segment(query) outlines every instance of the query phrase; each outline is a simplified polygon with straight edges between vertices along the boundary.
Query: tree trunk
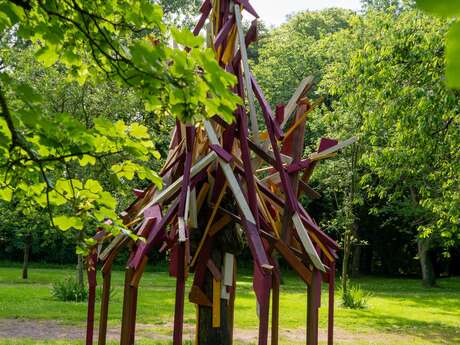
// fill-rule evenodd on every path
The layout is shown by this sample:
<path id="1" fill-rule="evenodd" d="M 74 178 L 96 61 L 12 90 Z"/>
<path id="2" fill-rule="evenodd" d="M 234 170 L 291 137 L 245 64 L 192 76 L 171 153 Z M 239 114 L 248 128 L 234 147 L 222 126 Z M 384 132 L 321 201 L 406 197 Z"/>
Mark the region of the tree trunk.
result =
<path id="1" fill-rule="evenodd" d="M 77 270 L 76 274 L 77 276 L 77 281 L 80 289 L 83 290 L 84 288 L 84 262 L 83 257 L 82 255 L 78 255 Z"/>
<path id="2" fill-rule="evenodd" d="M 227 304 L 225 300 L 221 298 L 220 315 L 220 327 L 212 327 L 212 307 L 200 306 L 199 309 L 198 339 L 198 345 L 231 345 L 231 339 L 227 313 Z M 206 280 L 206 289 L 205 293 L 209 296 L 212 296 L 212 282 L 213 278 L 211 273 L 207 269 Z"/>
<path id="3" fill-rule="evenodd" d="M 361 249 L 361 247 L 358 242 L 358 244 L 355 244 L 354 249 L 353 247 L 352 259 L 351 276 L 354 278 L 359 276 L 360 272 Z"/>
<path id="4" fill-rule="evenodd" d="M 24 251 L 23 260 L 22 275 L 22 279 L 28 279 L 28 267 L 29 263 L 30 251 L 32 239 L 32 235 L 30 234 L 26 234 L 24 238 Z"/>
<path id="5" fill-rule="evenodd" d="M 343 248 L 344 255 L 343 257 L 342 268 L 341 279 L 342 287 L 342 291 L 343 293 L 347 292 L 348 286 L 348 274 L 351 244 L 351 235 L 349 231 L 347 230 L 345 234 Z"/>
<path id="6" fill-rule="evenodd" d="M 418 254 L 420 262 L 421 267 L 422 279 L 423 285 L 427 287 L 436 287 L 436 279 L 432 259 L 429 252 L 430 248 L 431 240 L 430 238 L 418 238 L 417 242 L 418 246 Z"/>

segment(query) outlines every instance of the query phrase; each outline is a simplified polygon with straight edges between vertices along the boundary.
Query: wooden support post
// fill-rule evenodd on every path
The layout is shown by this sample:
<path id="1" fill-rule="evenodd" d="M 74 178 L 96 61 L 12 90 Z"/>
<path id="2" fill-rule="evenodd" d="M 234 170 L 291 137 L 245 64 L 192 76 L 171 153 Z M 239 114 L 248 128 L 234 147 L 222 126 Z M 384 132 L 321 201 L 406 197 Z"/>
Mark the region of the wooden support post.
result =
<path id="1" fill-rule="evenodd" d="M 237 264 L 236 259 L 234 256 L 233 258 L 232 287 L 231 287 L 227 310 L 228 327 L 230 344 L 233 344 L 233 340 L 234 320 L 234 311 L 236 292 L 237 269 Z M 225 281 L 225 277 L 224 275 L 224 279 Z"/>
<path id="2" fill-rule="evenodd" d="M 181 242 L 177 244 L 178 248 L 178 262 L 177 269 L 176 292 L 174 322 L 173 345 L 182 345 L 183 326 L 184 308 L 185 286 L 185 242 Z"/>
<path id="3" fill-rule="evenodd" d="M 321 294 L 321 272 L 315 269 L 313 273 L 312 280 L 312 284 L 308 286 L 307 307 L 307 338 L 306 345 L 318 345 L 319 310 Z"/>
<path id="4" fill-rule="evenodd" d="M 120 345 L 133 345 L 134 341 L 133 336 L 135 335 L 130 332 L 134 332 L 132 320 L 133 317 L 132 312 L 133 306 L 132 308 L 133 300 L 133 295 L 138 293 L 136 288 L 132 287 L 130 283 L 133 277 L 134 273 L 134 269 L 128 268 L 125 273 L 124 294 L 123 308 L 122 315 L 121 333 L 120 340 Z"/>
<path id="5" fill-rule="evenodd" d="M 108 310 L 110 297 L 111 281 L 111 269 L 106 272 L 103 272 L 103 287 L 101 300 L 101 304 L 99 324 L 98 345 L 105 345 L 106 343 L 107 328 L 108 314 Z"/>
<path id="6" fill-rule="evenodd" d="M 329 289 L 328 293 L 329 297 L 328 310 L 328 345 L 333 345 L 334 333 L 334 304 L 335 282 L 335 273 L 336 275 L 335 268 L 335 261 L 333 261 L 330 268 L 329 275 Z"/>
<path id="7" fill-rule="evenodd" d="M 280 284 L 280 280 L 279 271 L 275 271 L 272 276 L 272 308 L 271 341 L 271 345 L 278 345 L 279 339 L 279 306 Z"/>
<path id="8" fill-rule="evenodd" d="M 256 111 L 253 91 L 252 89 L 250 77 L 250 71 L 248 61 L 245 38 L 243 30 L 241 12 L 239 4 L 234 4 L 234 11 L 238 33 L 239 43 L 243 66 L 244 74 L 245 85 L 246 89 L 250 112 L 251 126 L 254 142 L 258 145 L 260 144 L 259 131 Z"/>
<path id="9" fill-rule="evenodd" d="M 88 296 L 87 325 L 86 340 L 86 345 L 93 345 L 94 323 L 95 304 L 96 286 L 96 267 L 97 255 L 98 254 L 94 253 L 88 257 L 87 267 L 88 283 L 89 287 Z"/>

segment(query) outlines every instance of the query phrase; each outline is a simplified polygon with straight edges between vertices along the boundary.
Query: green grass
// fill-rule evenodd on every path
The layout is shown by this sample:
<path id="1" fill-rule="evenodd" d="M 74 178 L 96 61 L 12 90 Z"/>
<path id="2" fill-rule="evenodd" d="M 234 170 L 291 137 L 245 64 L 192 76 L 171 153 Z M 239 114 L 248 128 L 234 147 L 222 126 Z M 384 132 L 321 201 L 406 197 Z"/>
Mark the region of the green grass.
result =
<path id="1" fill-rule="evenodd" d="M 356 281 L 364 291 L 371 292 L 368 308 L 363 310 L 352 310 L 341 308 L 337 302 L 335 323 L 339 339 L 344 338 L 343 344 L 370 345 L 439 345 L 443 344 L 456 345 L 460 344 L 460 278 L 443 279 L 439 281 L 440 288 L 432 289 L 424 289 L 418 280 L 411 279 L 372 278 L 367 277 Z M 64 324 L 82 326 L 86 317 L 86 305 L 82 303 L 73 303 L 56 301 L 51 297 L 50 288 L 52 283 L 74 273 L 71 268 L 51 269 L 37 267 L 30 270 L 28 281 L 22 281 L 19 266 L 12 267 L 0 267 L 0 319 L 58 320 Z M 173 319 L 175 281 L 164 272 L 147 272 L 141 281 L 137 321 L 142 324 L 155 324 L 160 332 L 170 334 L 170 325 Z M 304 285 L 294 275 L 286 273 L 281 291 L 280 325 L 281 329 L 299 330 L 305 327 L 306 294 Z M 246 330 L 257 329 L 258 322 L 255 312 L 255 300 L 252 288 L 252 276 L 243 273 L 238 276 L 235 323 L 237 329 Z M 123 277 L 123 272 L 115 271 L 113 275 L 113 284 L 115 293 L 110 306 L 110 326 L 119 327 L 121 317 Z M 0 340 L 0 345 L 24 344 L 55 345 L 68 344 L 73 345 L 82 344 L 81 342 L 9 340 Z M 327 322 L 327 294 L 324 290 L 320 318 L 320 327 L 325 330 Z M 194 324 L 195 310 L 193 305 L 186 303 L 185 312 L 185 323 Z M 169 344 L 146 339 L 136 343 L 142 345 Z M 284 339 L 284 344 L 296 344 L 292 338 L 288 340 Z M 305 343 L 300 338 L 298 344 Z M 192 280 L 188 279 L 188 288 Z"/>

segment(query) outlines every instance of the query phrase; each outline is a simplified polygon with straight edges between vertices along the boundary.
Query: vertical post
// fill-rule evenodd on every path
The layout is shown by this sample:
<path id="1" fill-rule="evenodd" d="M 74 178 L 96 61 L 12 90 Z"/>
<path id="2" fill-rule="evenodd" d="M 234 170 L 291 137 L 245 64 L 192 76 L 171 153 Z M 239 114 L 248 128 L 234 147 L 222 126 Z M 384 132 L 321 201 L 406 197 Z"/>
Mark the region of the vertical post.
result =
<path id="1" fill-rule="evenodd" d="M 279 333 L 279 304 L 280 284 L 280 280 L 279 271 L 273 271 L 272 294 L 272 316 L 271 339 L 271 345 L 278 345 Z"/>
<path id="2" fill-rule="evenodd" d="M 184 305 L 185 283 L 185 242 L 180 242 L 177 244 L 178 256 L 177 274 L 176 283 L 176 298 L 175 303 L 174 326 L 173 341 L 173 345 L 182 345 L 183 325 Z"/>
<path id="3" fill-rule="evenodd" d="M 249 105 L 251 122 L 251 128 L 253 136 L 254 141 L 258 146 L 260 143 L 259 131 L 258 124 L 253 91 L 252 88 L 252 84 L 250 78 L 250 72 L 246 47 L 245 38 L 243 30 L 241 12 L 239 4 L 234 4 L 234 11 L 236 22 L 238 34 L 240 50 L 242 59 L 244 74 L 244 78 L 248 101 Z"/>
<path id="4" fill-rule="evenodd" d="M 229 341 L 230 344 L 233 344 L 233 340 L 234 320 L 234 309 L 236 293 L 237 266 L 236 258 L 234 255 L 233 262 L 233 275 L 232 279 L 233 279 L 228 303 L 227 312 L 228 323 Z"/>
<path id="5" fill-rule="evenodd" d="M 132 327 L 132 321 L 133 317 L 132 312 L 132 304 L 135 303 L 135 299 L 133 302 L 133 297 L 134 293 L 137 297 L 137 289 L 130 284 L 134 273 L 134 269 L 128 268 L 125 273 L 124 296 L 121 333 L 120 340 L 120 345 L 132 345 L 134 340 L 134 334 L 130 334 L 134 332 L 134 330 Z M 135 318 L 134 321 L 135 324 Z"/>
<path id="6" fill-rule="evenodd" d="M 101 307 L 99 323 L 98 345 L 105 345 L 106 343 L 107 326 L 108 316 L 108 311 L 110 295 L 111 283 L 111 268 L 107 272 L 103 272 L 103 287 L 101 301 Z"/>
<path id="7" fill-rule="evenodd" d="M 329 293 L 328 316 L 328 345 L 333 345 L 334 333 L 334 301 L 335 279 L 335 275 L 336 273 L 335 260 L 331 265 L 329 273 L 329 289 L 328 293 Z"/>
<path id="8" fill-rule="evenodd" d="M 308 286 L 307 309 L 307 336 L 306 345 L 318 345 L 318 310 L 320 305 L 321 291 L 321 273 L 318 269 L 314 269 L 312 277 L 312 282 L 310 286 Z"/>
<path id="9" fill-rule="evenodd" d="M 88 299 L 87 322 L 86 345 L 93 345 L 94 323 L 95 304 L 96 284 L 96 266 L 97 254 L 94 253 L 87 257 L 87 270 L 89 290 L 88 293 Z"/>

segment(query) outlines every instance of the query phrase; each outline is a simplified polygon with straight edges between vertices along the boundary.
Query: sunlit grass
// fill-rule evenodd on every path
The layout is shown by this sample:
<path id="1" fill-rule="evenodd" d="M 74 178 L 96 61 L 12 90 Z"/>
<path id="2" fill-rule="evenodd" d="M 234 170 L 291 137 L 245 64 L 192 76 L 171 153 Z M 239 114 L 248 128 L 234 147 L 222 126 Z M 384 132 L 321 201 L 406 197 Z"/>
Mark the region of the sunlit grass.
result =
<path id="1" fill-rule="evenodd" d="M 372 293 L 367 310 L 353 310 L 342 308 L 337 301 L 335 323 L 338 331 L 361 335 L 366 340 L 354 339 L 353 344 L 381 345 L 385 344 L 398 345 L 409 344 L 424 345 L 447 344 L 455 345 L 460 344 L 460 278 L 440 279 L 440 288 L 425 290 L 417 279 L 400 279 L 367 277 L 357 280 L 363 290 Z M 52 320 L 57 320 L 62 323 L 82 326 L 86 317 L 86 303 L 61 302 L 53 299 L 50 292 L 52 283 L 74 273 L 72 268 L 31 268 L 29 281 L 22 281 L 19 267 L 0 267 L 0 318 L 10 318 Z M 146 272 L 142 280 L 139 294 L 138 323 L 157 325 L 159 333 L 170 334 L 170 325 L 173 320 L 175 281 L 164 272 Z M 301 281 L 294 274 L 290 273 L 284 275 L 284 284 L 281 290 L 280 326 L 282 330 L 303 329 L 306 321 L 306 291 Z M 240 271 L 238 281 L 235 322 L 235 328 L 245 330 L 256 329 L 258 325 L 254 294 L 252 290 L 252 278 L 249 272 Z M 123 272 L 115 271 L 113 275 L 113 283 L 115 294 L 111 302 L 109 316 L 111 327 L 118 327 L 121 319 L 122 305 Z M 22 340 L 0 340 L 0 345 L 24 344 L 55 345 L 67 344 L 76 345 L 82 342 L 46 342 Z M 320 311 L 320 327 L 324 330 L 327 324 L 327 291 L 323 290 L 322 307 Z M 195 318 L 195 306 L 186 302 L 185 311 L 185 322 L 193 325 Z M 137 344 L 144 345 L 169 344 L 141 339 Z M 286 344 L 296 344 L 295 339 L 285 340 Z M 192 280 L 186 282 L 189 289 Z M 393 337 L 381 339 L 387 334 Z M 299 339 L 299 344 L 304 344 L 303 339 Z"/>

